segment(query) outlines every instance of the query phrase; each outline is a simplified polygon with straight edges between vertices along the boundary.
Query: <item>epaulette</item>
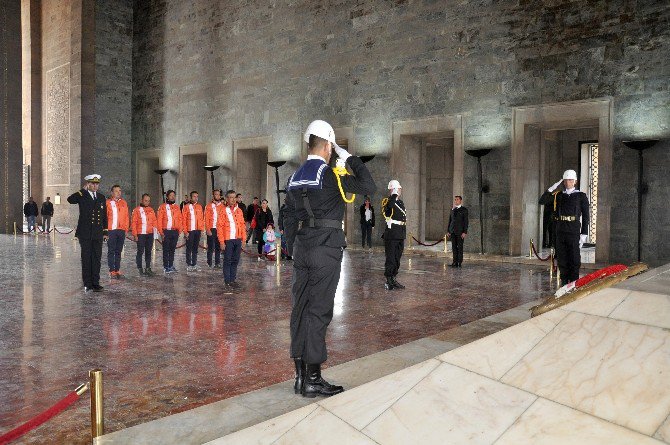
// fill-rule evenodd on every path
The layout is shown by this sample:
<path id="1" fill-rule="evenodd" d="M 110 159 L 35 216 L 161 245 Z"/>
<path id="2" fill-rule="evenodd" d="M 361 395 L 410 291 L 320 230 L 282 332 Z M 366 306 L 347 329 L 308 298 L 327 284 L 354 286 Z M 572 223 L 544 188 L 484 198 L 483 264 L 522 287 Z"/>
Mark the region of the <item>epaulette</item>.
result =
<path id="1" fill-rule="evenodd" d="M 82 196 L 83 196 L 82 192 L 80 191 L 78 191 L 79 195 Z"/>

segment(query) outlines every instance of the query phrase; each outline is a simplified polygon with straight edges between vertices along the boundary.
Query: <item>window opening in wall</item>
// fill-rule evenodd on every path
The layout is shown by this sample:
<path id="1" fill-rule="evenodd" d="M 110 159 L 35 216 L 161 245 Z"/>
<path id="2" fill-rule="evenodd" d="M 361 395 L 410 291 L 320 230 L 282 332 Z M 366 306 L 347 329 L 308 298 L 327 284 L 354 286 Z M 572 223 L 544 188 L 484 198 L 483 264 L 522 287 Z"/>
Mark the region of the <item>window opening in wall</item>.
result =
<path id="1" fill-rule="evenodd" d="M 596 237 L 598 194 L 598 142 L 587 142 L 581 144 L 581 156 L 580 189 L 587 194 L 590 207 L 589 212 L 590 214 L 587 243 L 596 245 Z"/>

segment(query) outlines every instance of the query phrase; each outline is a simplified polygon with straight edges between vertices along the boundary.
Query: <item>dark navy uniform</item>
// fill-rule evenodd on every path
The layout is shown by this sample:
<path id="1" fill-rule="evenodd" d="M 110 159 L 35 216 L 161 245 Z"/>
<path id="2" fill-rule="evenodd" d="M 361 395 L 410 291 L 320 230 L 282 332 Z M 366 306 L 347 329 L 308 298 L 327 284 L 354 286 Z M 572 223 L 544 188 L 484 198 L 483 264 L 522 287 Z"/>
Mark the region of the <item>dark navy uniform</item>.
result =
<path id="1" fill-rule="evenodd" d="M 386 221 L 386 227 L 383 236 L 385 247 L 385 276 L 387 279 L 386 289 L 398 288 L 403 288 L 395 278 L 398 273 L 400 265 L 400 260 L 404 250 L 404 244 L 406 237 L 406 210 L 403 201 L 399 199 L 397 194 L 392 194 L 385 203 L 383 207 L 383 214 Z"/>
<path id="2" fill-rule="evenodd" d="M 284 213 L 284 228 L 289 254 L 294 258 L 294 270 L 292 292 L 293 306 L 290 323 L 291 337 L 291 356 L 308 364 L 321 364 L 327 360 L 326 330 L 333 317 L 335 292 L 339 281 L 342 257 L 346 242 L 342 224 L 345 212 L 345 205 L 338 186 L 335 173 L 321 157 L 311 156 L 290 178 L 287 187 L 286 207 Z M 342 189 L 349 193 L 372 194 L 376 188 L 373 178 L 359 157 L 351 156 L 346 160 L 354 175 L 341 176 Z"/>
<path id="3" fill-rule="evenodd" d="M 78 204 L 79 208 L 79 215 L 77 227 L 75 235 L 78 238 L 81 249 L 82 277 L 85 288 L 88 289 L 99 287 L 101 261 L 103 238 L 107 233 L 107 220 L 106 197 L 101 193 L 95 192 L 96 197 L 95 200 L 87 189 L 82 189 L 67 198 L 69 204 Z"/>
<path id="4" fill-rule="evenodd" d="M 462 267 L 463 257 L 464 239 L 462 238 L 462 234 L 467 234 L 469 223 L 469 214 L 468 209 L 461 205 L 460 207 L 456 207 L 451 210 L 448 225 L 448 233 L 452 243 L 452 254 L 453 258 L 452 267 Z"/>
<path id="5" fill-rule="evenodd" d="M 589 222 L 589 203 L 586 194 L 578 190 L 568 193 L 558 190 L 553 192 L 547 191 L 542 195 L 539 201 L 541 205 L 550 206 L 553 220 L 555 252 L 561 276 L 561 285 L 576 281 L 579 277 L 579 272 L 581 264 L 580 249 L 580 235 L 587 235 Z"/>

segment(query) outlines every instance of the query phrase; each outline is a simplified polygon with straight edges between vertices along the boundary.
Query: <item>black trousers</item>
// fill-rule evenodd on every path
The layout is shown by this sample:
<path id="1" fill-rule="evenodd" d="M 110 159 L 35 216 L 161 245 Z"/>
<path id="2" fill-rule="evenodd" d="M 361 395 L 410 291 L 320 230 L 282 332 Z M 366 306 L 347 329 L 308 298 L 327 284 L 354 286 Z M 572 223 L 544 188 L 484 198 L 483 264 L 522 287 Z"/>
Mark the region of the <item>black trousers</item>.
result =
<path id="1" fill-rule="evenodd" d="M 404 239 L 385 239 L 385 277 L 395 277 L 398 273 L 400 262 L 404 248 Z"/>
<path id="2" fill-rule="evenodd" d="M 371 241 L 372 237 L 372 231 L 373 227 L 370 224 L 366 223 L 362 223 L 361 225 L 362 237 L 362 247 L 365 247 L 367 240 L 367 244 L 371 249 L 372 245 Z"/>
<path id="3" fill-rule="evenodd" d="M 214 254 L 215 265 L 219 265 L 221 262 L 221 246 L 217 234 L 217 229 L 213 228 L 211 230 L 212 235 L 207 235 L 207 264 L 212 267 L 212 258 Z"/>
<path id="4" fill-rule="evenodd" d="M 556 244 L 555 249 L 557 261 L 561 276 L 561 286 L 577 280 L 579 277 L 579 272 L 581 264 L 581 259 L 580 255 L 579 242 L 580 235 L 561 232 L 556 233 Z"/>
<path id="5" fill-rule="evenodd" d="M 123 230 L 115 229 L 108 232 L 108 239 L 107 243 L 108 249 L 107 261 L 110 272 L 120 270 L 121 255 L 124 245 L 126 232 Z"/>
<path id="6" fill-rule="evenodd" d="M 199 246 L 199 243 L 201 235 L 201 231 L 197 230 L 188 232 L 188 237 L 186 241 L 186 262 L 188 266 L 195 266 L 197 262 L 197 258 Z"/>
<path id="7" fill-rule="evenodd" d="M 320 246 L 312 247 L 302 247 L 297 238 L 293 248 L 294 268 L 292 290 L 292 310 L 290 322 L 291 342 L 291 358 L 301 358 L 308 364 L 321 364 L 327 360 L 326 336 L 326 330 L 333 317 L 334 301 L 336 291 L 340 276 L 340 271 L 343 254 L 343 249 L 339 247 Z"/>
<path id="8" fill-rule="evenodd" d="M 174 257 L 177 244 L 179 236 L 179 232 L 176 230 L 164 230 L 162 247 L 163 251 L 163 264 L 164 268 L 174 267 Z"/>
<path id="9" fill-rule="evenodd" d="M 101 262 L 103 239 L 79 239 L 81 254 L 82 278 L 84 286 L 91 287 L 95 285 L 99 285 Z"/>
<path id="10" fill-rule="evenodd" d="M 152 253 L 154 238 L 153 234 L 139 234 L 138 237 L 137 245 L 136 262 L 137 268 L 142 269 L 142 258 L 144 255 L 145 261 L 145 267 L 149 268 L 151 265 Z"/>
<path id="11" fill-rule="evenodd" d="M 451 236 L 453 263 L 458 264 L 462 264 L 463 258 L 463 248 L 464 240 L 461 236 L 461 233 L 452 233 Z"/>

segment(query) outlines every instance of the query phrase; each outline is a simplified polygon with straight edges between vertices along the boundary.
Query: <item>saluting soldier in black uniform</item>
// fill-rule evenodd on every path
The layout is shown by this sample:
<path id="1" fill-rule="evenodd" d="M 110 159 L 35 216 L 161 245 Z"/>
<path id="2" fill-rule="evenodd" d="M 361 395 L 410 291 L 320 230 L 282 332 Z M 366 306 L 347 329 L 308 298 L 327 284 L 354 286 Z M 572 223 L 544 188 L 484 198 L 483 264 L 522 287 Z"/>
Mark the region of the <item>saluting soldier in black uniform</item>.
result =
<path id="1" fill-rule="evenodd" d="M 107 239 L 107 218 L 106 199 L 104 195 L 98 192 L 101 175 L 94 174 L 85 176 L 86 186 L 67 198 L 69 204 L 79 204 L 79 215 L 77 227 L 75 234 L 79 241 L 81 252 L 82 278 L 85 292 L 92 290 L 98 293 L 104 289 L 99 283 L 103 240 Z"/>
<path id="2" fill-rule="evenodd" d="M 340 275 L 341 263 L 346 242 L 342 226 L 345 211 L 344 192 L 371 194 L 376 188 L 372 176 L 361 160 L 336 144 L 334 131 L 328 123 L 318 120 L 308 126 L 303 139 L 308 143 L 309 153 L 307 161 L 288 179 L 284 226 L 289 254 L 294 258 L 294 270 L 292 292 L 293 307 L 290 321 L 291 339 L 291 356 L 294 360 L 296 371 L 294 390 L 305 397 L 330 396 L 344 391 L 341 386 L 331 385 L 321 377 L 321 364 L 327 360 L 326 331 L 333 316 L 334 298 Z M 335 172 L 328 166 L 333 147 L 340 159 L 345 160 L 354 174 L 340 177 L 342 191 L 341 192 Z"/>
<path id="3" fill-rule="evenodd" d="M 556 255 L 561 277 L 561 286 L 576 281 L 579 277 L 579 272 L 581 264 L 580 249 L 587 238 L 589 221 L 589 203 L 586 194 L 576 189 L 577 175 L 574 170 L 566 170 L 562 179 L 553 185 L 540 197 L 539 204 L 551 207 L 553 213 L 555 238 L 554 242 Z M 564 190 L 557 190 L 562 182 Z"/>
<path id="4" fill-rule="evenodd" d="M 403 201 L 399 199 L 402 192 L 402 188 L 398 180 L 391 180 L 388 185 L 390 196 L 382 201 L 382 207 L 383 215 L 386 221 L 386 228 L 383 235 L 385 247 L 385 272 L 384 274 L 386 278 L 385 289 L 389 290 L 398 289 L 406 288 L 396 280 L 400 265 L 400 261 L 404 248 L 404 242 L 406 238 L 406 210 Z"/>

